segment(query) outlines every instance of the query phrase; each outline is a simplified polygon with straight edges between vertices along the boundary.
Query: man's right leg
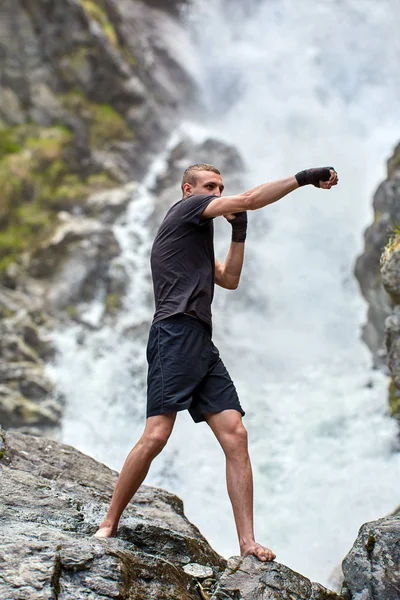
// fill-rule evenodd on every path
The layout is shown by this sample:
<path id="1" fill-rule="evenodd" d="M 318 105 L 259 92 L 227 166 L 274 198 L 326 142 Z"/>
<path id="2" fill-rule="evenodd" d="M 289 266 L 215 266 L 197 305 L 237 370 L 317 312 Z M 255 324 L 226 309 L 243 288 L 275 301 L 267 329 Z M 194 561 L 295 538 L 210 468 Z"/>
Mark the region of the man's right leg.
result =
<path id="1" fill-rule="evenodd" d="M 118 477 L 108 512 L 95 535 L 97 537 L 111 537 L 115 535 L 118 527 L 118 523 L 123 511 L 144 480 L 147 474 L 153 459 L 159 454 L 166 444 L 171 433 L 176 419 L 176 413 L 155 416 L 147 418 L 145 429 L 143 435 L 129 454 Z"/>

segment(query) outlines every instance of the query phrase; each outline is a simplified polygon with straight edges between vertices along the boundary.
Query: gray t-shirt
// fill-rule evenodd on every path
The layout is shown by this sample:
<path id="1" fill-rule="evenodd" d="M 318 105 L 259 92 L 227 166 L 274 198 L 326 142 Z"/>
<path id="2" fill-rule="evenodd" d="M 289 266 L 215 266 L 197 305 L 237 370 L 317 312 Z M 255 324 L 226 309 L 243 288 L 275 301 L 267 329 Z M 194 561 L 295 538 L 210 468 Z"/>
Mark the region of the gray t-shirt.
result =
<path id="1" fill-rule="evenodd" d="M 193 195 L 179 201 L 169 209 L 159 229 L 153 244 L 151 255 L 151 265 L 155 302 L 155 312 L 153 323 L 179 313 L 193 313 L 211 327 L 211 305 L 214 293 L 214 278 L 215 264 L 213 242 L 213 220 L 200 217 L 206 206 L 217 196 L 211 195 Z"/>

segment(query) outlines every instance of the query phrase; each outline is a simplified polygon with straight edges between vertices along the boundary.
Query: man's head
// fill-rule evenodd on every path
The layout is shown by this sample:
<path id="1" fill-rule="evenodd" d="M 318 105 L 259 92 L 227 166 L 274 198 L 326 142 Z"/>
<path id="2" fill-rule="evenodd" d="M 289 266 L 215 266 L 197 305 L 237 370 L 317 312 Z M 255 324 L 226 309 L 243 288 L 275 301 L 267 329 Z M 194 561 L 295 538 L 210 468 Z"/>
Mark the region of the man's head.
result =
<path id="1" fill-rule="evenodd" d="M 184 198 L 194 194 L 205 194 L 209 193 L 210 195 L 221 196 L 224 188 L 220 171 L 212 165 L 208 164 L 195 164 L 186 169 L 183 175 L 181 188 L 183 193 Z"/>

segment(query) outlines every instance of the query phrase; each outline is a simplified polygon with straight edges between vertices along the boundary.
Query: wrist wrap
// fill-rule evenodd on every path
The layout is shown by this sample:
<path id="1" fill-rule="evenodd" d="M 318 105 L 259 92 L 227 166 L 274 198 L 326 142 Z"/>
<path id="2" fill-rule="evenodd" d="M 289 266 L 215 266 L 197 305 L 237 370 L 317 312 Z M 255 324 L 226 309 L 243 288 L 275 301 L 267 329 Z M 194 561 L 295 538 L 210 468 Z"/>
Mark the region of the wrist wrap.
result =
<path id="1" fill-rule="evenodd" d="M 246 237 L 247 225 L 247 211 L 242 211 L 244 212 L 235 213 L 235 218 L 230 221 L 232 228 L 232 241 L 238 243 L 245 242 Z"/>
<path id="2" fill-rule="evenodd" d="M 324 167 L 320 168 L 313 168 L 305 170 L 298 172 L 295 176 L 299 186 L 302 186 L 310 184 L 314 185 L 316 187 L 320 187 L 319 181 L 328 181 L 331 175 L 330 170 L 334 167 Z"/>

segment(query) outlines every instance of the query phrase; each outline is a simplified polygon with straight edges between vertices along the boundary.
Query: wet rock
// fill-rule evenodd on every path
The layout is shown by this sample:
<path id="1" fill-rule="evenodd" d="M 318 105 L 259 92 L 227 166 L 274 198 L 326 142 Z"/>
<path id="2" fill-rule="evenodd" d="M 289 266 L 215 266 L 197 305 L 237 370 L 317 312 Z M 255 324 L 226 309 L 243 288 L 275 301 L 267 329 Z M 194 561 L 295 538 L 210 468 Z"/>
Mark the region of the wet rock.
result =
<path id="1" fill-rule="evenodd" d="M 92 300 L 101 285 L 107 286 L 110 261 L 119 254 L 119 247 L 111 228 L 96 220 L 83 217 L 74 217 L 65 212 L 61 225 L 57 228 L 53 237 L 42 243 L 38 250 L 32 256 L 29 267 L 29 275 L 41 279 L 42 290 L 44 303 L 48 310 L 55 312 L 78 303 Z"/>
<path id="2" fill-rule="evenodd" d="M 365 244 L 363 254 L 357 258 L 355 269 L 355 275 L 359 282 L 362 293 L 368 304 L 368 313 L 367 322 L 363 329 L 363 340 L 373 353 L 376 364 L 381 365 L 386 361 L 384 344 L 385 326 L 385 319 L 392 313 L 392 300 L 384 288 L 380 271 L 380 260 L 383 249 L 390 233 L 395 224 L 400 222 L 400 183 L 399 170 L 391 166 L 388 171 L 389 178 L 378 187 L 373 199 L 374 221 L 364 234 Z M 389 165 L 397 164 L 400 151 L 398 146 L 393 156 L 389 161 Z"/>
<path id="3" fill-rule="evenodd" d="M 210 567 L 206 567 L 195 563 L 190 563 L 186 565 L 185 564 L 184 569 L 185 573 L 197 579 L 206 579 L 214 575 L 213 571 Z"/>
<path id="4" fill-rule="evenodd" d="M 115 222 L 116 218 L 124 212 L 136 191 L 138 186 L 137 182 L 132 182 L 120 187 L 91 195 L 88 199 L 85 206 L 85 212 L 89 214 L 89 216 L 95 217 L 108 224 Z"/>
<path id="5" fill-rule="evenodd" d="M 343 562 L 346 596 L 352 600 L 397 600 L 400 596 L 400 518 L 398 514 L 389 516 L 374 522 L 364 524 L 361 528 L 352 549 Z"/>
<path id="6" fill-rule="evenodd" d="M 37 434 L 55 435 L 59 427 L 62 410 L 62 397 L 55 393 L 54 387 L 47 374 L 45 360 L 50 360 L 54 355 L 54 346 L 48 339 L 50 323 L 33 299 L 19 290 L 0 290 L 0 355 L 0 424 L 7 428 L 11 427 Z"/>
<path id="7" fill-rule="evenodd" d="M 392 315 L 386 319 L 386 337 L 385 337 L 388 355 L 388 364 L 390 371 L 392 374 L 395 385 L 400 389 L 400 306 L 396 306 Z"/>
<path id="8" fill-rule="evenodd" d="M 276 562 L 262 563 L 252 556 L 243 558 L 235 557 L 229 559 L 227 567 L 219 582 L 211 600 L 225 600 L 229 598 L 233 600 L 291 600 L 295 598 L 299 600 L 341 600 L 340 596 L 328 590 L 319 584 L 314 583 L 283 565 Z"/>
<path id="9" fill-rule="evenodd" d="M 61 417 L 61 404 L 49 398 L 40 403 L 30 399 L 25 396 L 16 389 L 2 383 L 0 383 L 0 426 L 7 428 L 13 428 L 39 435 L 54 435 L 58 429 Z"/>
<path id="10" fill-rule="evenodd" d="M 0 516 L 2 571 L 0 581 L 0 597 L 21 600 L 52 598 L 79 600 L 85 597 L 100 598 L 140 598 L 144 600 L 199 600 L 196 580 L 184 572 L 183 565 L 194 562 L 221 570 L 225 564 L 224 560 L 214 552 L 200 533 L 184 516 L 182 502 L 176 497 L 163 490 L 142 486 L 124 514 L 118 538 L 110 540 L 101 540 L 91 537 L 105 512 L 115 481 L 116 473 L 70 447 L 46 439 L 10 433 L 0 435 L 5 445 L 0 482 L 1 497 Z"/>

